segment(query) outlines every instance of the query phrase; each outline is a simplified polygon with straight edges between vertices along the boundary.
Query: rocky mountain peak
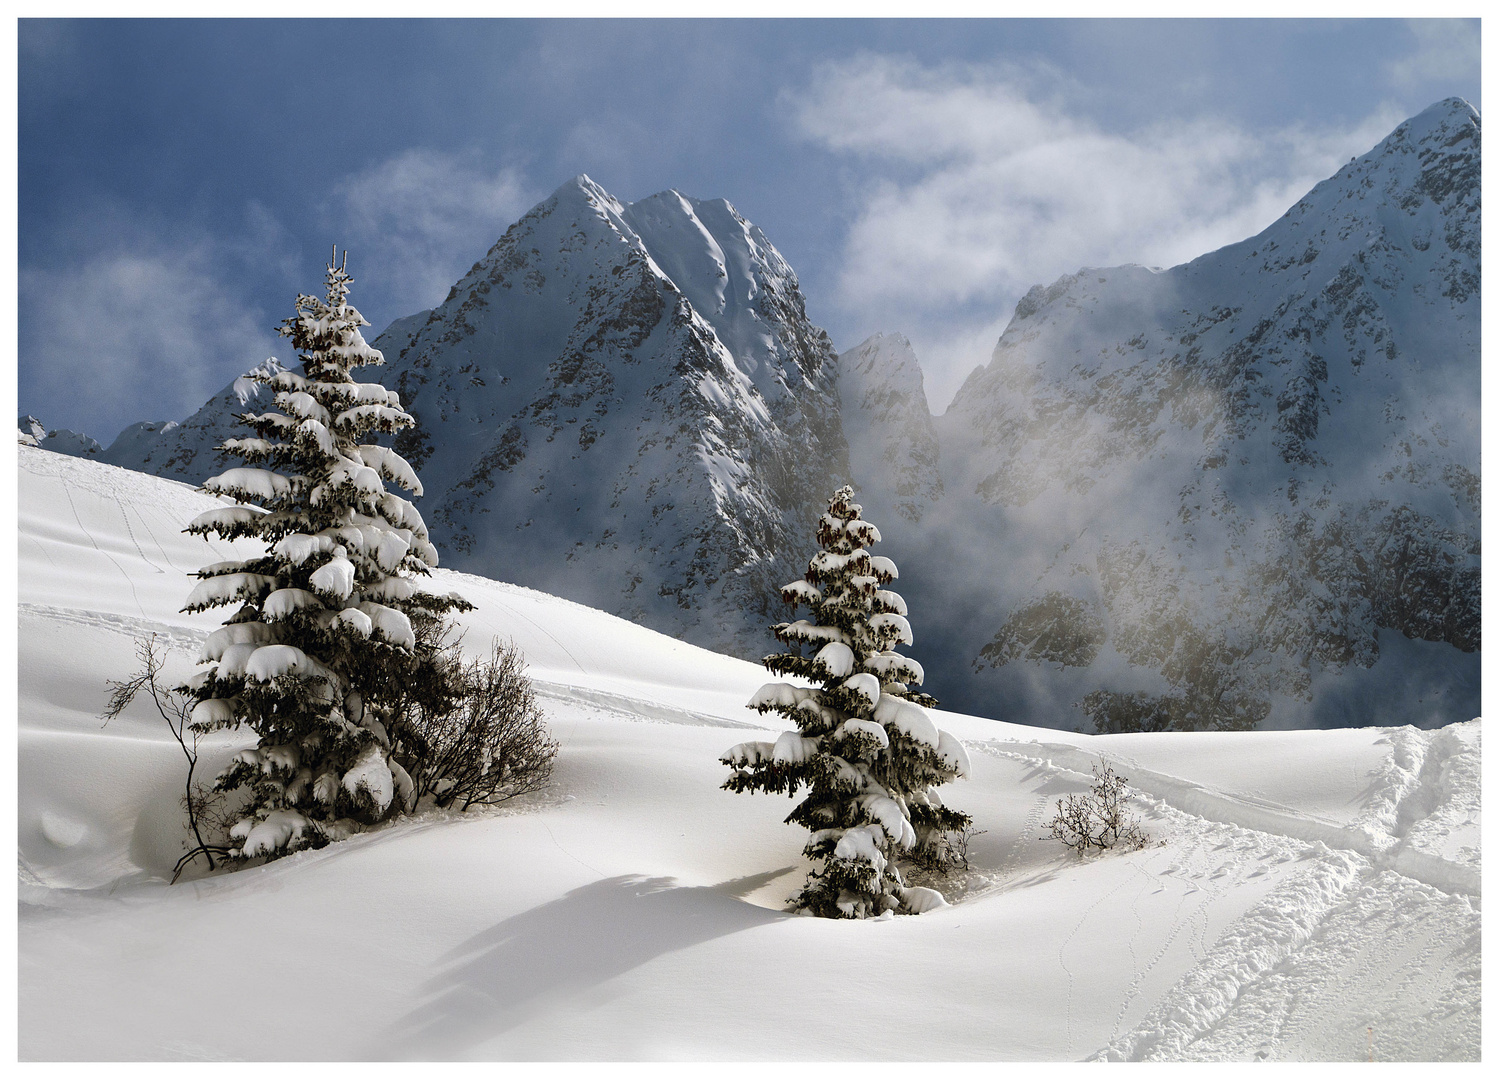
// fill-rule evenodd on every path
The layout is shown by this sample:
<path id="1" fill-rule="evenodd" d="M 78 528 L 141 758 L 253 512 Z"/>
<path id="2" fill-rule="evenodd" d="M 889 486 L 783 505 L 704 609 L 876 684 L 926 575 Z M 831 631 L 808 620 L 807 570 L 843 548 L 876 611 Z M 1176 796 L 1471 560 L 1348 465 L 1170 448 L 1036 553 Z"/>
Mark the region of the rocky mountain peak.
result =
<path id="1" fill-rule="evenodd" d="M 386 376 L 420 424 L 399 449 L 420 466 L 429 494 L 422 506 L 449 563 L 532 584 L 728 648 L 755 651 L 765 634 L 763 617 L 799 535 L 809 536 L 828 487 L 847 475 L 847 455 L 832 385 L 834 355 L 826 334 L 809 323 L 794 275 L 764 235 L 723 200 L 697 200 L 669 191 L 626 205 L 581 176 L 563 186 L 513 226 L 419 327 L 397 326 L 374 343 L 392 360 Z"/>

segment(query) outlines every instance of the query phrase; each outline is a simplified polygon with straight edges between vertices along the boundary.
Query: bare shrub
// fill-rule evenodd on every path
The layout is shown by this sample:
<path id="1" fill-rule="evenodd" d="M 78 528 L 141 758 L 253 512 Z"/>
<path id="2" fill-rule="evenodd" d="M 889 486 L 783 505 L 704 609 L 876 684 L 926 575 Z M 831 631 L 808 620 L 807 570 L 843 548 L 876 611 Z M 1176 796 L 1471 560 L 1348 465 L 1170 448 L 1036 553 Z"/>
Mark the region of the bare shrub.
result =
<path id="1" fill-rule="evenodd" d="M 559 745 L 550 738 L 530 680 L 525 673 L 523 656 L 513 644 L 495 644 L 489 657 L 464 664 L 457 659 L 456 647 L 444 648 L 450 682 L 435 702 L 425 694 L 409 698 L 403 727 L 408 736 L 401 748 L 419 800 L 429 795 L 438 806 L 466 810 L 473 806 L 493 806 L 545 786 Z"/>
<path id="2" fill-rule="evenodd" d="M 187 851 L 174 866 L 173 884 L 189 864 L 200 855 L 205 859 L 209 870 L 215 869 L 214 854 L 225 857 L 229 851 L 226 845 L 205 843 L 203 829 L 216 836 L 223 834 L 222 810 L 224 794 L 194 781 L 201 730 L 190 720 L 194 701 L 180 688 L 167 688 L 159 683 L 158 676 L 164 664 L 164 656 L 157 642 L 157 634 L 136 641 L 136 654 L 142 668 L 126 681 L 107 680 L 112 695 L 102 717 L 106 723 L 118 716 L 143 692 L 147 695 L 184 754 L 187 764 L 182 805 L 197 846 Z"/>
<path id="3" fill-rule="evenodd" d="M 1087 795 L 1069 795 L 1058 801 L 1058 813 L 1048 824 L 1049 836 L 1084 854 L 1092 848 L 1105 849 L 1121 847 L 1127 850 L 1138 850 L 1146 846 L 1147 840 L 1137 817 L 1128 811 L 1124 804 L 1127 797 L 1125 778 L 1116 775 L 1106 762 L 1093 766 L 1094 785 Z"/>
<path id="4" fill-rule="evenodd" d="M 970 869 L 969 845 L 973 837 L 984 834 L 986 830 L 975 829 L 970 823 L 959 828 L 939 832 L 935 831 L 915 847 L 904 859 L 926 877 L 942 877 L 953 873 Z"/>

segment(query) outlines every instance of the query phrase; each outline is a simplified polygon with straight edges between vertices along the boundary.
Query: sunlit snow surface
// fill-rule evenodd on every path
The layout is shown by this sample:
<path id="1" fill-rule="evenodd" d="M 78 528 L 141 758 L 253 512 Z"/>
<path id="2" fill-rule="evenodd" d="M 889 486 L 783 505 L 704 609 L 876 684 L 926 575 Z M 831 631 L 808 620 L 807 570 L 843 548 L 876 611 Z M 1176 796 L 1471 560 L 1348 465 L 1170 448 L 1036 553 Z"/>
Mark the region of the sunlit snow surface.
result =
<path id="1" fill-rule="evenodd" d="M 804 877 L 803 830 L 782 824 L 790 799 L 724 793 L 719 755 L 738 742 L 776 738 L 776 717 L 744 709 L 766 672 L 531 590 L 443 571 L 437 581 L 474 601 L 464 645 L 479 654 L 498 633 L 524 648 L 561 750 L 552 790 L 501 813 L 422 818 L 261 868 L 166 885 L 183 840 L 178 806 L 184 763 L 157 716 L 139 707 L 101 729 L 107 679 L 131 674 L 135 638 L 154 631 L 174 649 L 169 675 L 188 674 L 217 617 L 178 614 L 198 565 L 235 557 L 236 546 L 180 535 L 182 525 L 216 501 L 168 481 L 27 447 L 20 448 L 19 1024 L 22 1059 L 712 1058 L 1001 1059 L 1477 1060 L 1479 1053 L 1479 721 L 1427 732 L 1409 728 L 1231 734 L 1071 735 L 942 712 L 938 724 L 966 742 L 972 776 L 945 789 L 948 802 L 975 816 L 971 871 L 942 886 L 952 906 L 890 921 L 835 923 L 781 911 Z M 1058 797 L 1082 790 L 1101 756 L 1129 779 L 1154 845 L 1080 862 L 1042 834 Z M 247 741 L 225 740 L 204 753 L 211 770 Z"/>

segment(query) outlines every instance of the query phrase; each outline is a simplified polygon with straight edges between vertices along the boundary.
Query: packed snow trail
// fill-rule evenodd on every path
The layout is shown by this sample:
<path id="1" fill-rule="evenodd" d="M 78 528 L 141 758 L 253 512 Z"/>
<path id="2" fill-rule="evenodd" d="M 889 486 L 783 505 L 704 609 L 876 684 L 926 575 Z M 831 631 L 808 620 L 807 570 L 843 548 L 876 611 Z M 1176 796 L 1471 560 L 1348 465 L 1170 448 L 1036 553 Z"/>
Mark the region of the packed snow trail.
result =
<path id="1" fill-rule="evenodd" d="M 1128 777 L 1131 787 L 1198 817 L 1351 851 L 1441 890 L 1479 896 L 1481 887 L 1475 834 L 1468 854 L 1448 858 L 1419 846 L 1418 838 L 1434 828 L 1417 828 L 1434 811 L 1445 808 L 1454 791 L 1440 788 L 1457 759 L 1476 781 L 1478 755 L 1476 721 L 1431 732 L 1410 728 L 1388 730 L 1385 737 L 1399 752 L 1384 784 L 1370 792 L 1370 811 L 1348 824 L 1333 823 L 1276 803 L 1237 793 L 1214 790 L 1184 778 L 1152 770 L 1118 754 L 1057 743 L 1036 743 L 1035 752 L 1048 754 L 1046 760 L 991 744 L 993 749 L 1031 764 L 1051 768 L 1058 762 L 1085 776 L 1098 761 L 1107 760 Z M 1465 745 L 1461 732 L 1473 727 L 1473 747 Z M 1415 759 L 1414 769 L 1397 764 L 1402 756 Z M 1388 821 L 1387 807 L 1393 807 L 1396 822 Z M 1476 815 L 1476 802 L 1468 810 Z"/>
<path id="2" fill-rule="evenodd" d="M 135 708 L 100 729 L 107 681 L 132 674 L 136 639 L 154 631 L 169 647 L 168 677 L 188 675 L 216 618 L 178 613 L 194 566 L 237 553 L 166 528 L 216 504 L 180 485 L 23 447 L 21 457 L 18 795 L 20 1055 L 25 1060 L 297 1059 L 1340 1060 L 1378 1060 L 1477 1060 L 1480 1044 L 1479 786 L 1482 726 L 1091 737 L 939 712 L 938 723 L 968 743 L 973 770 L 954 794 L 975 818 L 969 870 L 940 885 L 953 906 L 918 917 L 854 923 L 788 916 L 781 908 L 807 874 L 797 829 L 783 823 L 790 799 L 721 792 L 727 746 L 778 733 L 743 704 L 765 680 L 765 671 L 534 591 L 440 570 L 433 580 L 480 605 L 466 620 L 465 650 L 481 655 L 496 635 L 524 649 L 560 752 L 551 789 L 484 815 L 430 814 L 265 866 L 166 884 L 183 844 L 181 752 L 151 710 Z M 1080 859 L 1044 835 L 1058 798 L 1089 788 L 1091 764 L 1104 758 L 1128 778 L 1152 847 Z M 274 1009 L 275 1047 L 260 1023 L 184 1021 L 241 1016 L 245 1001 L 284 1002 L 289 984 L 316 1008 Z M 870 967 L 900 972 L 900 1020 L 869 1004 Z M 226 963 L 205 959 L 250 928 L 266 931 Z M 131 539 L 121 502 L 162 548 L 147 555 Z M 202 769 L 209 775 L 237 748 L 232 738 L 205 746 Z"/>

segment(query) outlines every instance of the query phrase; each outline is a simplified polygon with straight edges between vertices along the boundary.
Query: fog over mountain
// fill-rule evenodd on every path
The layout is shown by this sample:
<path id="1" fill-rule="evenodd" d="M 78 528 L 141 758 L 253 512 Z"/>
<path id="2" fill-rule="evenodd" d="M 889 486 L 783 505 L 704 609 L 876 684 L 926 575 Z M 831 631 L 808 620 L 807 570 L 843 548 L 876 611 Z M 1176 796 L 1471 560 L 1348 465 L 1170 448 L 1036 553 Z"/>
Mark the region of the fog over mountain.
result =
<path id="1" fill-rule="evenodd" d="M 1393 710 L 1439 723 L 1478 712 L 1479 555 L 1480 118 L 1454 98 L 1424 111 L 1313 190 L 1261 234 L 1164 272 L 1135 266 L 1080 271 L 1027 294 L 986 366 L 972 373 L 937 426 L 943 496 L 913 535 L 922 587 L 906 582 L 907 595 L 939 600 L 950 668 L 926 662 L 967 708 L 1018 709 L 1023 716 L 1073 714 L 1104 729 L 1368 723 Z"/>
<path id="2" fill-rule="evenodd" d="M 993 353 L 939 418 L 930 415 L 917 356 L 899 333 L 883 333 L 840 355 L 808 318 L 795 275 L 765 235 L 722 200 L 694 200 L 670 191 L 627 205 L 578 176 L 516 223 L 435 309 L 399 320 L 375 340 L 389 366 L 368 372 L 399 392 L 420 425 L 399 447 L 419 469 L 427 494 L 418 502 L 447 565 L 555 592 L 702 644 L 756 658 L 772 645 L 765 626 L 788 615 L 776 588 L 800 575 L 826 495 L 851 479 L 900 571 L 928 689 L 955 709 L 1054 727 L 1287 727 L 1377 723 L 1386 713 L 1438 725 L 1478 712 L 1480 118 L 1465 102 L 1451 98 L 1423 112 L 1310 192 L 1262 234 L 1163 272 L 1136 266 L 1082 270 L 1025 295 Z M 136 424 L 96 458 L 195 483 L 231 464 L 213 450 L 256 396 L 256 384 L 241 378 L 181 424 Z M 88 447 L 71 432 L 54 448 Z"/>

